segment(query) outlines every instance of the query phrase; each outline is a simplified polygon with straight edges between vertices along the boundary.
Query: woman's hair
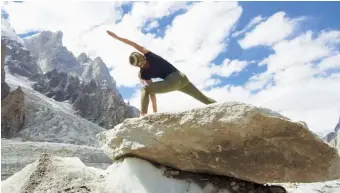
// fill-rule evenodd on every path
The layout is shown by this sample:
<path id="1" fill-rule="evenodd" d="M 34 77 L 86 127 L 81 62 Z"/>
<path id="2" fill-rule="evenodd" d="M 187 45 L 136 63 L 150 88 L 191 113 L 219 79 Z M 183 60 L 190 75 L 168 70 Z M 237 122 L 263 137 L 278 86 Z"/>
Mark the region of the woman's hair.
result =
<path id="1" fill-rule="evenodd" d="M 129 57 L 129 63 L 134 66 L 141 67 L 142 67 L 144 64 L 145 66 L 146 60 L 144 55 L 137 52 L 132 52 Z"/>

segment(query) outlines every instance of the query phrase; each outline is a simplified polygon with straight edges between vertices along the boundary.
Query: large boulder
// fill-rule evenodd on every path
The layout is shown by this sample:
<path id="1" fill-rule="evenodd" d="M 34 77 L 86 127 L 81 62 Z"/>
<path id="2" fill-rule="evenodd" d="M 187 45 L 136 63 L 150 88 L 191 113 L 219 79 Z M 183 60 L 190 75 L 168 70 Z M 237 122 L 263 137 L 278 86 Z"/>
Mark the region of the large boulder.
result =
<path id="1" fill-rule="evenodd" d="M 42 154 L 39 159 L 23 168 L 22 170 L 1 183 L 1 193 L 8 193 L 21 192 L 34 193 L 60 192 L 67 193 L 71 192 L 88 193 L 110 193 L 114 192 L 119 193 L 212 193 L 247 193 L 251 192 L 262 193 L 286 193 L 285 189 L 279 186 L 266 186 L 219 176 L 200 175 L 193 173 L 183 172 L 150 163 L 144 160 L 133 158 L 126 159 L 121 162 L 115 162 L 105 170 L 85 166 L 78 158 L 70 157 L 64 158 L 51 156 L 48 154 Z"/>
<path id="2" fill-rule="evenodd" d="M 189 171 L 229 176 L 244 180 L 260 183 L 307 182 L 325 181 L 340 178 L 340 159 L 337 151 L 315 135 L 302 123 L 293 122 L 279 114 L 270 110 L 241 103 L 232 102 L 212 104 L 205 107 L 177 113 L 160 113 L 146 116 L 141 118 L 127 119 L 112 129 L 98 134 L 99 141 L 106 152 L 112 159 L 128 156 L 136 156 L 185 171 Z"/>
<path id="3" fill-rule="evenodd" d="M 6 98 L 1 101 L 1 136 L 6 138 L 10 138 L 14 136 L 22 127 L 24 123 L 25 116 L 24 109 L 24 93 L 21 88 L 20 85 L 17 89 L 9 93 L 9 94 Z"/>

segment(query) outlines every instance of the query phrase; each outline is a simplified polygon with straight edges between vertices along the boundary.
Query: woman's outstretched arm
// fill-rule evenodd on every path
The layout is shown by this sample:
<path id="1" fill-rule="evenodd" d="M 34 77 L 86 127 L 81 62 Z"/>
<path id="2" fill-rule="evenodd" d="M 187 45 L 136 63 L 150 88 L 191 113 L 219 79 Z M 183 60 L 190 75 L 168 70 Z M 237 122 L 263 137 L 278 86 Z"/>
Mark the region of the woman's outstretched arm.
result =
<path id="1" fill-rule="evenodd" d="M 150 51 L 148 50 L 142 46 L 141 46 L 134 42 L 124 38 L 122 38 L 118 36 L 114 33 L 110 31 L 107 31 L 108 34 L 112 37 L 118 40 L 131 46 L 135 48 L 140 52 L 144 54 L 146 54 L 146 53 Z"/>

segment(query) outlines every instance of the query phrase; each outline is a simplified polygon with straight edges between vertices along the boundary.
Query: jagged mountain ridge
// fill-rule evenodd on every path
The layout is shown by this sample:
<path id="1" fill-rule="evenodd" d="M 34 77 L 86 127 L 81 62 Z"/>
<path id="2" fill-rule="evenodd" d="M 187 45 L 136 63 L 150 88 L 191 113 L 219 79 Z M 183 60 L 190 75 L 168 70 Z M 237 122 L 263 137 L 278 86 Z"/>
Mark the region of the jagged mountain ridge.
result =
<path id="1" fill-rule="evenodd" d="M 99 56 L 94 59 L 89 58 L 84 52 L 77 57 L 64 46 L 62 42 L 63 38 L 63 32 L 59 31 L 55 32 L 47 31 L 42 31 L 40 33 L 24 39 L 25 44 L 28 50 L 31 51 L 32 55 L 37 58 L 38 64 L 44 73 L 55 69 L 61 72 L 65 72 L 72 75 L 79 77 L 82 81 L 89 82 L 93 79 L 97 81 L 101 86 L 108 87 L 117 92 L 116 84 L 114 80 L 111 76 L 107 67 L 103 60 Z"/>
<path id="2" fill-rule="evenodd" d="M 32 86 L 34 90 L 38 91 L 43 94 L 60 102 L 67 101 L 71 104 L 74 110 L 76 110 L 79 115 L 107 129 L 109 129 L 122 122 L 125 119 L 139 116 L 135 112 L 133 108 L 125 103 L 118 92 L 115 92 L 107 87 L 100 87 L 98 83 L 93 80 L 90 82 L 80 82 L 78 77 L 72 76 L 54 69 L 40 77 L 38 81 Z"/>
<path id="3" fill-rule="evenodd" d="M 6 36 L 2 36 L 1 38 L 1 42 L 5 49 L 4 51 L 5 57 L 4 65 L 8 67 L 10 73 L 15 74 L 17 74 L 21 76 L 29 77 L 34 75 L 41 74 L 42 72 L 40 68 L 37 64 L 36 58 L 32 57 L 29 51 L 20 43 Z"/>

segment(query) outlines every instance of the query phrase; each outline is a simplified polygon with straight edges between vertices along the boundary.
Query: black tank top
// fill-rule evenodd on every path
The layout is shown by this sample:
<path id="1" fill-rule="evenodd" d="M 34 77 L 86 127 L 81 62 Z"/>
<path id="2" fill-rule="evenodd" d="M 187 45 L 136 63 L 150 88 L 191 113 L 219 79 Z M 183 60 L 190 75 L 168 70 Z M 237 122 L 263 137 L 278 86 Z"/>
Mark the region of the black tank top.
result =
<path id="1" fill-rule="evenodd" d="M 142 68 L 140 69 L 141 77 L 144 80 L 149 80 L 152 78 L 160 78 L 164 79 L 170 74 L 174 72 L 178 71 L 173 65 L 161 57 L 149 51 L 148 53 L 144 54 L 145 57 L 149 64 L 149 67 L 147 68 Z"/>

